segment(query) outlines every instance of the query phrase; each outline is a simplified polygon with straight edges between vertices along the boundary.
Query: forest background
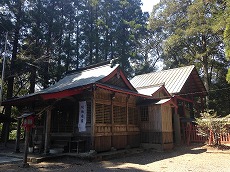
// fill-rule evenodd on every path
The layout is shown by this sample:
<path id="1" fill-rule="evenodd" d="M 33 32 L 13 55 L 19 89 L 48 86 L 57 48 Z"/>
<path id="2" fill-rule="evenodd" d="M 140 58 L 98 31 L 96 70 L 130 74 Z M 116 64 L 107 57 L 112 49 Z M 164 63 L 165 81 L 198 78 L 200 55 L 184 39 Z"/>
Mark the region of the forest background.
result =
<path id="1" fill-rule="evenodd" d="M 163 63 L 163 68 L 166 69 L 189 65 L 195 65 L 203 81 L 208 93 L 208 108 L 217 111 L 218 115 L 224 116 L 230 113 L 230 60 L 230 0 L 161 0 L 158 4 L 154 5 L 151 14 L 142 11 L 141 7 L 142 5 L 141 0 L 87 0 L 83 1 L 79 0 L 1 0 L 0 5 L 0 49 L 1 63 L 6 57 L 6 62 L 5 77 L 3 87 L 3 100 L 34 92 L 39 89 L 44 89 L 51 85 L 60 79 L 69 71 L 94 64 L 114 59 L 114 63 L 119 63 L 125 71 L 129 78 L 139 74 L 151 72 L 158 70 L 158 62 Z M 11 116 L 14 109 L 8 108 L 4 109 L 5 115 Z"/>

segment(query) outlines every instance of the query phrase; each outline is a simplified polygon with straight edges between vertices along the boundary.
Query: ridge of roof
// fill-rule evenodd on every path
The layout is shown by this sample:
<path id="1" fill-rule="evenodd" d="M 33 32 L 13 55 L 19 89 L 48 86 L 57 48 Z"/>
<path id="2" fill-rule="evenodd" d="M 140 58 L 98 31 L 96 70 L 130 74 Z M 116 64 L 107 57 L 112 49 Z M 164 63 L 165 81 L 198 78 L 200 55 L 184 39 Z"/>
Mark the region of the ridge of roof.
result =
<path id="1" fill-rule="evenodd" d="M 165 82 L 157 84 L 155 84 L 144 86 L 138 87 L 134 87 L 138 90 L 139 89 L 143 89 L 155 87 L 160 87 L 165 86 Z"/>
<path id="2" fill-rule="evenodd" d="M 16 98 L 14 98 L 10 100 L 6 100 L 3 102 L 10 102 L 15 100 L 26 99 L 34 97 L 41 95 L 55 93 L 66 90 L 70 90 L 76 88 L 92 84 L 100 80 L 111 73 L 112 71 L 117 70 L 115 69 L 119 67 L 118 63 L 117 65 L 110 66 L 110 64 L 106 64 L 101 66 L 92 67 L 88 69 L 69 74 L 69 75 L 64 76 L 64 77 L 52 85 L 45 89 L 43 89 L 34 93 L 29 94 Z M 95 72 L 93 71 L 96 70 Z"/>
<path id="3" fill-rule="evenodd" d="M 51 92 L 56 92 L 64 90 L 70 89 L 81 86 L 91 84 L 95 82 L 100 80 L 111 73 L 113 71 L 120 66 L 118 64 L 113 66 L 110 65 L 112 64 L 104 64 L 106 65 L 98 66 L 80 71 L 70 74 L 65 76 L 54 84 L 45 89 L 38 92 L 38 93 Z"/>
<path id="4" fill-rule="evenodd" d="M 189 68 L 193 68 L 196 66 L 194 65 L 188 65 L 190 66 L 186 66 L 174 68 L 163 70 L 152 72 L 138 75 L 134 76 L 133 78 L 141 76 L 153 74 L 157 73 L 166 72 L 172 71 L 175 70 L 173 71 L 180 69 Z"/>
<path id="5" fill-rule="evenodd" d="M 154 72 L 149 73 L 135 76 L 130 80 L 131 84 L 133 84 L 136 89 L 138 88 L 145 87 L 162 83 L 166 83 L 164 85 L 170 94 L 175 94 L 180 92 L 184 84 L 192 72 L 195 68 L 194 64 L 193 65 L 181 67 L 165 70 Z"/>
<path id="6" fill-rule="evenodd" d="M 109 61 L 105 61 L 107 62 L 103 62 L 91 65 L 84 67 L 71 71 L 67 71 L 65 76 L 64 77 L 69 75 L 76 74 L 80 72 L 94 69 L 99 68 L 101 68 L 105 66 L 109 66 L 110 64 L 111 68 L 116 65 L 111 64 L 111 62 Z"/>

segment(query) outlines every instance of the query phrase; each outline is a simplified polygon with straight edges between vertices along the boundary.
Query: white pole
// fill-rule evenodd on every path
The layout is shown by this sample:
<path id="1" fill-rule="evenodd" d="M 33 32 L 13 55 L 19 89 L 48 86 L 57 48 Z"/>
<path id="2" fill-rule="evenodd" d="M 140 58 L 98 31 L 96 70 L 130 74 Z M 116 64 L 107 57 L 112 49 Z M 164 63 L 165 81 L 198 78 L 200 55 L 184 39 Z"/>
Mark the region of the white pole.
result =
<path id="1" fill-rule="evenodd" d="M 3 88 L 4 80 L 5 66 L 6 54 L 7 46 L 7 42 L 8 32 L 6 32 L 5 45 L 5 50 L 3 58 L 2 66 L 2 70 L 1 83 L 0 98 L 0 105 L 1 105 L 3 98 Z"/>

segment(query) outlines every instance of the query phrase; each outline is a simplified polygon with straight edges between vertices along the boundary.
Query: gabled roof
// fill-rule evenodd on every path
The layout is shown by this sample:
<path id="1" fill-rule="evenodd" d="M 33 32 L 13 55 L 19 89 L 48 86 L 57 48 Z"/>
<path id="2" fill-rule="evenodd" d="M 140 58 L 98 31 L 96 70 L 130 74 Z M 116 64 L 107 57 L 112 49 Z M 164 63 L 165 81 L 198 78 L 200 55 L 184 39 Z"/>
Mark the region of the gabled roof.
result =
<path id="1" fill-rule="evenodd" d="M 152 94 L 153 94 L 158 91 L 161 87 L 162 86 L 154 86 L 152 87 L 148 87 L 138 88 L 137 91 L 141 94 L 152 96 Z"/>
<path id="2" fill-rule="evenodd" d="M 187 81 L 191 93 L 197 93 L 197 92 L 201 93 L 205 95 L 206 94 L 206 90 L 202 82 L 194 65 L 190 65 L 192 66 L 189 66 L 160 71 L 146 74 L 138 75 L 136 76 L 130 81 L 137 90 L 144 87 L 150 87 L 155 85 L 164 83 L 165 87 L 171 95 L 172 94 L 176 94 L 181 93 L 181 92 L 183 88 L 186 84 Z"/>
<path id="3" fill-rule="evenodd" d="M 164 94 L 164 97 L 162 98 L 170 97 L 171 97 L 171 96 L 167 90 L 164 86 L 164 84 L 157 84 L 159 85 L 149 86 L 137 88 L 137 91 L 141 94 L 150 96 L 154 96 L 158 93 L 160 92 Z"/>
<path id="4" fill-rule="evenodd" d="M 112 77 L 117 76 L 121 78 L 127 89 L 133 91 L 133 92 L 137 92 L 136 90 L 131 84 L 122 71 L 118 65 L 111 66 L 111 64 L 106 64 L 104 65 L 88 68 L 84 70 L 77 71 L 73 73 L 69 74 L 62 79 L 57 82 L 53 85 L 45 89 L 32 94 L 26 95 L 22 97 L 18 98 L 17 98 L 3 102 L 3 105 L 8 103 L 11 102 L 25 99 L 28 100 L 28 99 L 32 100 L 36 99 L 33 97 L 41 97 L 44 99 L 60 98 L 70 96 L 72 95 L 81 93 L 82 91 L 90 86 L 95 83 L 103 83 L 110 80 Z"/>
<path id="5" fill-rule="evenodd" d="M 53 93 L 71 89 L 74 88 L 91 84 L 99 81 L 104 78 L 110 74 L 120 66 L 118 65 L 114 65 L 116 66 L 111 67 L 111 64 L 107 64 L 105 65 L 96 67 L 88 69 L 78 72 L 73 73 L 66 76 L 62 79 L 57 82 L 53 85 L 49 87 L 48 88 L 38 92 L 40 94 L 49 93 Z"/>

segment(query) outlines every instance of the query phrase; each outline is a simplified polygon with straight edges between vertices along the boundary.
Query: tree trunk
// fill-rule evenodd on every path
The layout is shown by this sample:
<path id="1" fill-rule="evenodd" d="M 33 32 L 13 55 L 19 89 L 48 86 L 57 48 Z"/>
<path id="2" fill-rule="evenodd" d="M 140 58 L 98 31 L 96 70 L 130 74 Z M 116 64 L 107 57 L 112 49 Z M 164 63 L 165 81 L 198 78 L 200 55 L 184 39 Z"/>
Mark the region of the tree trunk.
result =
<path id="1" fill-rule="evenodd" d="M 36 76 L 36 67 L 32 66 L 31 66 L 30 81 L 29 93 L 34 93 L 35 92 L 35 88 Z"/>
<path id="2" fill-rule="evenodd" d="M 98 63 L 100 61 L 99 56 L 99 30 L 98 29 L 99 27 L 96 23 L 95 30 L 96 34 L 95 39 L 95 50 L 96 48 L 95 57 L 95 63 Z M 98 18 L 98 5 L 96 5 L 95 9 L 96 9 L 95 14 L 96 16 L 95 15 L 95 20 L 99 19 Z"/>
<path id="3" fill-rule="evenodd" d="M 209 93 L 209 86 L 208 71 L 208 57 L 209 56 L 205 55 L 202 57 L 202 66 L 204 74 L 204 85 L 206 89 L 207 93 Z M 202 41 L 203 51 L 205 54 L 206 50 L 207 44 L 206 40 L 206 36 L 204 35 L 202 35 Z M 209 96 L 206 96 L 206 108 L 208 108 L 209 102 Z"/>
<path id="4" fill-rule="evenodd" d="M 21 23 L 22 12 L 21 9 L 22 4 L 21 1 L 18 1 L 18 12 L 16 15 L 16 19 L 17 21 L 14 34 L 13 48 L 12 53 L 12 57 L 10 67 L 10 76 L 8 77 L 7 94 L 7 99 L 12 98 L 13 96 L 14 79 L 15 73 L 15 68 L 16 70 L 15 64 L 15 60 L 16 62 L 18 48 L 19 34 Z M 8 121 L 6 122 L 4 122 L 3 125 L 1 136 L 2 142 L 3 140 L 6 146 L 6 144 L 9 138 L 10 126 L 10 122 Z M 5 109 L 5 115 L 10 118 L 11 116 L 11 106 L 6 106 Z"/>
<path id="5" fill-rule="evenodd" d="M 90 26 L 89 41 L 89 49 L 90 53 L 89 62 L 90 64 L 88 65 L 92 65 L 93 63 L 93 8 L 91 4 L 90 5 Z"/>

